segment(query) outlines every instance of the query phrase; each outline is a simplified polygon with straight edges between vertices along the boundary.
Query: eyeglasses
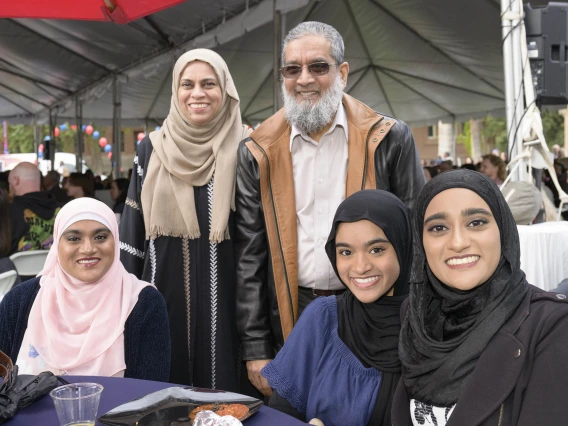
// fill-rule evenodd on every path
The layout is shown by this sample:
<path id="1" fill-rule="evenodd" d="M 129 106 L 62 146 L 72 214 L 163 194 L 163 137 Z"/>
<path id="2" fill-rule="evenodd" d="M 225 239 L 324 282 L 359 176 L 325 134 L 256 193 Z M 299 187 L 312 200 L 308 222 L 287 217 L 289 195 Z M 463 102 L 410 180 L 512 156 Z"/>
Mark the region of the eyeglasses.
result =
<path id="1" fill-rule="evenodd" d="M 321 76 L 325 75 L 329 72 L 330 66 L 338 64 L 322 62 L 317 62 L 305 65 L 312 76 Z M 289 66 L 281 67 L 280 71 L 284 78 L 293 79 L 298 79 L 302 73 L 304 66 L 296 65 L 287 65 Z"/>

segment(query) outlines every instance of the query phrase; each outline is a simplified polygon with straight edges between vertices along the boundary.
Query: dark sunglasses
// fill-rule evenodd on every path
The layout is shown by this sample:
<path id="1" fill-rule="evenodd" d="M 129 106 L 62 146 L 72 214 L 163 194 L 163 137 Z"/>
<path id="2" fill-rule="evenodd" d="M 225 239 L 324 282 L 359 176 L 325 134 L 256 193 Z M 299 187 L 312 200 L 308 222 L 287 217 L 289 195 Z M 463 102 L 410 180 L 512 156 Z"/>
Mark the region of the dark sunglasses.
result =
<path id="1" fill-rule="evenodd" d="M 330 66 L 338 64 L 332 64 L 324 62 L 317 62 L 306 65 L 311 75 L 316 76 L 322 76 L 327 74 L 330 70 Z M 304 66 L 296 65 L 290 65 L 283 67 L 279 70 L 284 78 L 292 79 L 296 79 L 300 77 L 302 70 Z"/>

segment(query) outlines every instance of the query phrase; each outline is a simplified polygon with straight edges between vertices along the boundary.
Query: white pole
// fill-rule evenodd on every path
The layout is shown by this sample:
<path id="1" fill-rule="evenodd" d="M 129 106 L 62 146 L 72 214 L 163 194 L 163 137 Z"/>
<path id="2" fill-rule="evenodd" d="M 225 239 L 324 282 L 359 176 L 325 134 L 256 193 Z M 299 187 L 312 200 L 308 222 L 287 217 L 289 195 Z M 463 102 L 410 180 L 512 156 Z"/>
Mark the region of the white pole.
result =
<path id="1" fill-rule="evenodd" d="M 517 124 L 515 114 L 515 99 L 513 51 L 513 39 L 511 31 L 512 27 L 512 23 L 510 19 L 512 3 L 510 0 L 501 0 L 502 31 L 503 43 L 504 76 L 505 94 L 505 100 L 507 127 L 507 131 L 509 136 L 508 143 L 508 149 L 511 150 L 513 142 L 514 132 Z M 509 152 L 508 158 L 513 158 L 515 153 Z"/>
<path id="2" fill-rule="evenodd" d="M 512 11 L 516 16 L 511 22 L 513 28 L 512 33 L 513 69 L 513 75 L 514 81 L 513 86 L 514 92 L 515 108 L 514 112 L 515 116 L 515 128 L 511 129 L 510 141 L 513 143 L 513 150 L 512 155 L 515 156 L 519 154 L 523 151 L 523 133 L 519 127 L 520 122 L 525 110 L 524 99 L 523 66 L 529 67 L 529 63 L 524 65 L 521 52 L 521 43 L 526 43 L 526 37 L 521 40 L 521 27 L 523 16 L 523 9 L 522 0 L 516 0 L 511 3 Z M 524 182 L 527 177 L 527 172 L 526 167 L 520 167 L 517 174 L 512 177 Z"/>

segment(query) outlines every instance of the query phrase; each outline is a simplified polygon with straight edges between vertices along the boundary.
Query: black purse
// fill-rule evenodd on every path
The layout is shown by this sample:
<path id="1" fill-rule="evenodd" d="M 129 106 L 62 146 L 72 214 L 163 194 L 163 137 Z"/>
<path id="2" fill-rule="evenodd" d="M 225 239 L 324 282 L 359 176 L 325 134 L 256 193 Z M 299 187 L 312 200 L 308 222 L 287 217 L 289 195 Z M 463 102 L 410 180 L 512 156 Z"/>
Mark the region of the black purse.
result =
<path id="1" fill-rule="evenodd" d="M 15 415 L 20 410 L 30 405 L 40 399 L 58 386 L 58 378 L 51 372 L 43 372 L 36 376 L 30 375 L 18 375 L 18 365 L 14 366 L 11 359 L 4 353 L 0 350 L 0 375 L 3 379 L 0 389 L 0 424 L 4 423 Z"/>

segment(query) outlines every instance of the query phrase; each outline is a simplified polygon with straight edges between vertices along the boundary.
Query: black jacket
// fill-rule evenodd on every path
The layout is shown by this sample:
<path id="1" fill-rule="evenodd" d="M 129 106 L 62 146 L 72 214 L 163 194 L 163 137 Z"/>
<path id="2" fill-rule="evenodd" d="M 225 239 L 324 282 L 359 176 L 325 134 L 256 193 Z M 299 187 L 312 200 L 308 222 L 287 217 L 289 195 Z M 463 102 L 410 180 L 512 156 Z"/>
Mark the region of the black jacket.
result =
<path id="1" fill-rule="evenodd" d="M 514 315 L 491 340 L 480 357 L 446 426 L 568 426 L 568 416 L 566 410 L 566 400 L 568 392 L 568 301 L 565 296 L 547 292 L 531 285 L 527 296 Z M 412 426 L 410 415 L 410 401 L 402 379 L 395 393 L 392 405 L 392 426 Z M 403 316 L 407 308 L 407 301 L 402 308 Z"/>
<path id="2" fill-rule="evenodd" d="M 279 309 L 282 305 L 282 292 L 279 306 L 269 243 L 269 232 L 274 232 L 267 229 L 263 204 L 268 193 L 261 188 L 261 169 L 257 160 L 247 145 L 248 139 L 239 145 L 238 156 L 236 198 L 236 222 L 235 245 L 237 264 L 237 327 L 241 339 L 243 360 L 272 359 L 285 342 Z M 388 127 L 384 128 L 371 127 L 368 131 L 362 125 L 356 128 L 366 130 L 361 134 L 367 134 L 367 144 L 380 143 L 374 151 L 374 170 L 358 172 L 363 178 L 374 175 L 375 188 L 389 191 L 396 195 L 412 210 L 419 193 L 425 183 L 425 179 L 413 138 L 409 128 L 405 123 L 386 117 L 378 122 Z M 285 177 L 286 181 L 285 185 L 292 188 L 293 194 L 294 182 L 290 174 L 281 173 L 278 169 L 284 160 L 280 157 L 273 159 L 269 166 L 270 178 L 276 180 Z M 279 239 L 284 233 L 297 232 L 295 226 L 289 226 L 283 230 L 283 209 L 281 205 L 276 207 L 278 217 L 276 227 L 280 229 Z M 290 275 L 287 262 L 297 263 L 297 259 L 285 258 L 291 253 L 289 248 L 283 247 L 284 269 Z M 289 144 L 285 133 L 276 143 L 288 144 L 285 148 L 280 148 L 280 153 L 289 153 Z M 386 135 L 380 142 L 371 132 Z M 353 144 L 352 133 L 350 129 L 349 144 Z M 251 136 L 254 143 L 257 130 Z M 365 153 L 365 145 L 360 150 Z M 351 167 L 352 160 L 350 155 L 349 163 Z"/>

